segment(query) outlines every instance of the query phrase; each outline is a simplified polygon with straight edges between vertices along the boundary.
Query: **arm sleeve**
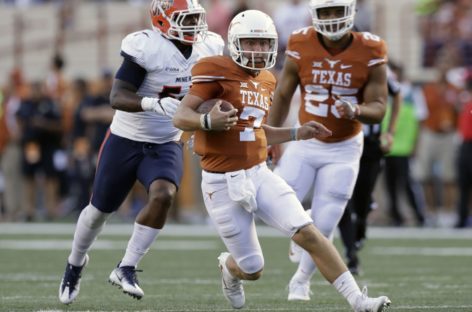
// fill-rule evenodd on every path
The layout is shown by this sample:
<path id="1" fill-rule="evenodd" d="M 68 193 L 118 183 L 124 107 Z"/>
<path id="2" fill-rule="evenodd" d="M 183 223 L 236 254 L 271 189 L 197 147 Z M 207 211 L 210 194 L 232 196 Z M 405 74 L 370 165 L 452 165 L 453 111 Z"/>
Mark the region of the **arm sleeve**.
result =
<path id="1" fill-rule="evenodd" d="M 128 55 L 124 52 L 120 52 L 124 58 L 124 59 L 121 65 L 116 74 L 115 78 L 129 83 L 136 87 L 136 89 L 139 89 L 146 76 L 147 72 L 145 69 L 133 61 L 133 58 Z"/>

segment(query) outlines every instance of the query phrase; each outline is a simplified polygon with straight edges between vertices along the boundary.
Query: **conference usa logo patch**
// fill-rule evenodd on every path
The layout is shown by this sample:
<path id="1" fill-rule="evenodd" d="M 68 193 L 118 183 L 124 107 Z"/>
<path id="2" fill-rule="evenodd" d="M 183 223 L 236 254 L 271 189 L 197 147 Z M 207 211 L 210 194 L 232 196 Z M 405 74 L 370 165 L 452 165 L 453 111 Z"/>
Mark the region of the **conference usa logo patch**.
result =
<path id="1" fill-rule="evenodd" d="M 163 10 L 167 10 L 173 6 L 174 2 L 174 0 L 164 0 L 161 2 L 161 6 Z"/>

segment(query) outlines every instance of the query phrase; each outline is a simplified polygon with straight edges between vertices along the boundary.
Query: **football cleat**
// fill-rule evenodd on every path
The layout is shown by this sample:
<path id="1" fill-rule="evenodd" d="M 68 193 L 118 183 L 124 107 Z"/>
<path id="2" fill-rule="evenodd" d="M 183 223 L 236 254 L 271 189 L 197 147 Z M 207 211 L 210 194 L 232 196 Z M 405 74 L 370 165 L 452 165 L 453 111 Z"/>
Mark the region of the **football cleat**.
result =
<path id="1" fill-rule="evenodd" d="M 59 300 L 65 304 L 69 304 L 73 302 L 78 295 L 80 290 L 81 274 L 82 270 L 88 264 L 89 260 L 88 254 L 87 256 L 86 254 L 84 264 L 81 266 L 75 266 L 67 262 L 63 278 L 62 277 L 61 283 L 59 289 Z"/>
<path id="2" fill-rule="evenodd" d="M 311 292 L 310 287 L 310 283 L 309 281 L 305 282 L 297 281 L 299 280 L 292 279 L 289 284 L 289 288 L 288 301 L 309 301 Z"/>
<path id="3" fill-rule="evenodd" d="M 368 298 L 367 287 L 364 287 L 362 291 L 362 295 L 358 298 L 355 304 L 354 309 L 355 312 L 381 312 L 386 311 L 391 304 L 391 302 L 389 298 L 385 296 L 381 296 L 376 298 Z"/>
<path id="4" fill-rule="evenodd" d="M 238 309 L 242 308 L 245 303 L 245 296 L 244 291 L 241 280 L 230 275 L 224 268 L 226 265 L 226 261 L 230 254 L 226 252 L 222 252 L 218 258 L 219 263 L 219 267 L 221 271 L 222 275 L 222 288 L 225 298 L 229 301 L 233 308 Z"/>
<path id="5" fill-rule="evenodd" d="M 125 266 L 121 267 L 118 265 L 111 273 L 108 281 L 113 285 L 117 286 L 123 290 L 123 293 L 130 295 L 130 296 L 139 300 L 144 296 L 144 291 L 140 288 L 136 273 L 137 272 L 142 272 L 142 270 L 138 270 L 133 266 Z"/>

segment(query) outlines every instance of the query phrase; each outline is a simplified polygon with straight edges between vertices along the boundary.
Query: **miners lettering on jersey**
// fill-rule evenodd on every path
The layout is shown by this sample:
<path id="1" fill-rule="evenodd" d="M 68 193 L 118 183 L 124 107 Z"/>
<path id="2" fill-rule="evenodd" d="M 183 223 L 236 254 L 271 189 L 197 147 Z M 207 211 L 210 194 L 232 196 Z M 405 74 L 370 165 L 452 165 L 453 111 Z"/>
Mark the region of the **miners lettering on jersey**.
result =
<path id="1" fill-rule="evenodd" d="M 211 131 L 196 131 L 195 138 L 195 152 L 202 156 L 201 162 L 202 168 L 208 171 L 219 172 L 233 171 L 242 168 L 246 169 L 264 161 L 267 156 L 267 144 L 264 133 L 261 127 L 267 117 L 275 87 L 275 78 L 269 71 L 263 70 L 255 78 L 236 64 L 231 58 L 218 56 L 203 59 L 195 65 L 192 71 L 192 87 L 189 93 L 205 100 L 216 98 L 223 99 L 231 103 L 238 111 L 238 123 L 228 131 L 215 133 Z"/>
<path id="2" fill-rule="evenodd" d="M 176 84 L 177 83 L 191 82 L 191 76 L 186 76 L 184 77 L 177 77 L 175 80 Z"/>
<path id="3" fill-rule="evenodd" d="M 347 139 L 354 136 L 362 130 L 362 124 L 355 120 L 340 119 L 334 105 L 337 96 L 356 104 L 362 105 L 364 87 L 368 80 L 370 67 L 386 63 L 386 46 L 383 40 L 376 36 L 369 33 L 363 33 L 353 32 L 353 39 L 349 46 L 343 51 L 335 55 L 331 55 L 323 45 L 313 27 L 308 27 L 294 32 L 290 38 L 286 54 L 298 65 L 298 72 L 302 93 L 302 104 L 299 113 L 299 121 L 301 125 L 311 119 L 322 123 L 332 131 L 333 135 L 322 140 L 328 142 L 335 142 Z"/>

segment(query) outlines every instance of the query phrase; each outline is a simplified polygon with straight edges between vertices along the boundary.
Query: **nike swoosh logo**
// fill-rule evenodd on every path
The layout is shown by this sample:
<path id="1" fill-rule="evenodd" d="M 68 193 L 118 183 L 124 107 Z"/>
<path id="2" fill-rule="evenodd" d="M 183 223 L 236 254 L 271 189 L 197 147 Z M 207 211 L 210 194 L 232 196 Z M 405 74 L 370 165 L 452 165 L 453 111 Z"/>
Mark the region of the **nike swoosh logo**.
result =
<path id="1" fill-rule="evenodd" d="M 231 178 L 237 177 L 239 175 L 230 175 Z"/>
<path id="2" fill-rule="evenodd" d="M 340 65 L 341 69 L 347 69 L 352 67 L 352 65 L 341 65 L 341 67 Z"/>

